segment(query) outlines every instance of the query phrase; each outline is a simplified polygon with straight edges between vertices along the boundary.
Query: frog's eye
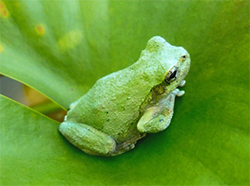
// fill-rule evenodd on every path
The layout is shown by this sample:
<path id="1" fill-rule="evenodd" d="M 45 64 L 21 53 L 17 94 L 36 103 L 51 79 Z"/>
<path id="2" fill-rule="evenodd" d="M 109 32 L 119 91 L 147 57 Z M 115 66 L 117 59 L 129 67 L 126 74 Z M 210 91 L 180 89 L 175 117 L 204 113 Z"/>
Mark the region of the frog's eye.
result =
<path id="1" fill-rule="evenodd" d="M 177 67 L 173 67 L 167 74 L 165 78 L 165 82 L 168 83 L 170 83 L 176 79 L 177 77 L 178 68 Z"/>

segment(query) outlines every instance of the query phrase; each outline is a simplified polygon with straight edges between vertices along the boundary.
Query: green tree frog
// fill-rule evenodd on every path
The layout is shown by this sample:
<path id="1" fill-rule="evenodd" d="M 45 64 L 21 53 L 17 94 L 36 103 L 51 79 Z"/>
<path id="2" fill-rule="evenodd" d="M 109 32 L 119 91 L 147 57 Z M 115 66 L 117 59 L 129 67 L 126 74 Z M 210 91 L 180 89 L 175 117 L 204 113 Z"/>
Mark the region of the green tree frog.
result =
<path id="1" fill-rule="evenodd" d="M 91 155 L 112 156 L 121 154 L 134 148 L 137 141 L 142 138 L 148 133 L 155 133 L 164 130 L 169 126 L 173 113 L 175 97 L 184 95 L 184 91 L 177 88 L 185 85 L 184 79 L 189 70 L 191 61 L 189 53 L 184 48 L 171 45 L 159 36 L 155 36 L 148 41 L 145 50 L 142 51 L 137 62 L 122 70 L 110 74 L 98 80 L 89 91 L 78 100 L 70 105 L 70 109 L 67 114 L 64 121 L 59 125 L 59 131 L 74 145 L 83 151 Z"/>

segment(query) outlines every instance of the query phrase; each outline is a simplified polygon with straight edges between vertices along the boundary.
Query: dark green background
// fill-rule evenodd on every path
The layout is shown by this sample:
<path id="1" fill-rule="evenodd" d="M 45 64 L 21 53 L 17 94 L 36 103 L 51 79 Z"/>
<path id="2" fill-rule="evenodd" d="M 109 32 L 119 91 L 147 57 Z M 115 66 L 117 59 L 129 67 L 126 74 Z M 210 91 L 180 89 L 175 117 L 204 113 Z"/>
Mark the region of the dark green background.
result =
<path id="1" fill-rule="evenodd" d="M 249 185 L 249 24 L 249 1 L 238 0 L 226 1 L 104 1 L 87 1 L 67 0 L 39 1 L 1 1 L 1 35 L 0 72 L 34 88 L 65 108 L 89 89 L 97 79 L 116 70 L 124 68 L 136 61 L 150 38 L 155 35 L 160 35 L 172 44 L 182 46 L 190 53 L 192 62 L 190 71 L 186 79 L 185 96 L 176 100 L 175 114 L 170 127 L 164 132 L 149 135 L 138 143 L 136 148 L 132 151 L 116 157 L 106 158 L 87 155 L 69 144 L 57 131 L 59 123 L 4 97 L 0 97 L 1 147 L 1 176 L 0 181 L 1 185 L 187 185 Z M 37 28 L 40 24 L 45 29 L 44 35 Z M 3 7 L 8 11 L 7 17 L 2 13 Z"/>

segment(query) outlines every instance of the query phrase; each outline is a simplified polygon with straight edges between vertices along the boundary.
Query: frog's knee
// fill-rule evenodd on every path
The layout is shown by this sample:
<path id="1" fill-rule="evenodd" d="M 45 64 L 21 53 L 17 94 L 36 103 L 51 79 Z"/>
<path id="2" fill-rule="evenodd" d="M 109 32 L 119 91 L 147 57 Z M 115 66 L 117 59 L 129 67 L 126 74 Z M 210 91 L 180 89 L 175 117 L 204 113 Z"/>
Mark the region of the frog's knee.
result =
<path id="1" fill-rule="evenodd" d="M 105 155 L 109 156 L 115 150 L 116 144 L 116 143 L 113 138 L 102 132 L 88 125 L 79 123 L 69 122 L 64 122 L 59 126 L 59 130 L 66 139 L 67 139 L 74 145 L 83 151 L 89 154 L 98 155 Z"/>

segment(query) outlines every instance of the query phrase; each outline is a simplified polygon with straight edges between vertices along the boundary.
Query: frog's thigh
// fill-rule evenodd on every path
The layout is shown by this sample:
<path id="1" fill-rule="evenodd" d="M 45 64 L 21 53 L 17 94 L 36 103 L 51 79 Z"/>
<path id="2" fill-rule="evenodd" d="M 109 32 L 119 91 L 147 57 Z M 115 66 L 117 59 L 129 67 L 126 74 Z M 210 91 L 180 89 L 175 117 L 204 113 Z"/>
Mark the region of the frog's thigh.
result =
<path id="1" fill-rule="evenodd" d="M 166 129 L 169 125 L 171 121 L 173 115 L 174 103 L 177 92 L 173 92 L 175 93 L 171 93 L 164 101 L 165 102 L 164 106 L 164 109 L 160 112 L 159 113 L 158 107 L 151 107 L 147 109 L 139 121 L 137 127 L 140 132 L 153 133 L 161 131 Z"/>
<path id="2" fill-rule="evenodd" d="M 102 132 L 96 129 L 95 128 L 85 124 L 77 123 L 67 121 L 60 124 L 59 130 L 71 143 L 80 149 L 86 152 L 87 153 L 97 155 L 108 155 L 114 151 L 116 146 L 116 144 L 113 138 Z"/>

